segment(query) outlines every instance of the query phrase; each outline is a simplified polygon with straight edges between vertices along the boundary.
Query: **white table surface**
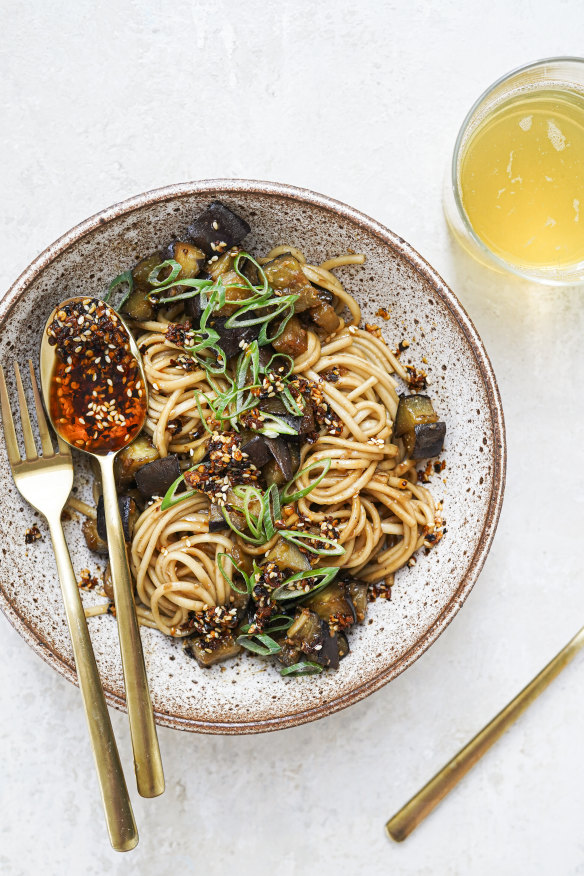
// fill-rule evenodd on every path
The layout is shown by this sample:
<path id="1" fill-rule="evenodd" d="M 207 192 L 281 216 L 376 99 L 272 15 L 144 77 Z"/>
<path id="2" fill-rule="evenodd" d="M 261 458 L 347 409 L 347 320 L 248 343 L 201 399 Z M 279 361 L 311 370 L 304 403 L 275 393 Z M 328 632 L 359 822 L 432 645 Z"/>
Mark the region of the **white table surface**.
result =
<path id="1" fill-rule="evenodd" d="M 67 0 L 28 4 L 3 0 L 0 105 L 4 133 L 0 165 L 0 288 L 5 289 L 36 254 L 68 228 L 103 207 L 146 189 L 184 180 L 225 176 L 276 180 L 316 189 L 360 208 L 409 240 L 449 282 L 474 320 L 495 366 L 505 408 L 510 450 L 506 499 L 497 536 L 483 573 L 461 613 L 425 656 L 389 686 L 349 709 L 318 723 L 262 736 L 236 738 L 200 736 L 160 729 L 168 792 L 153 802 L 133 796 L 141 835 L 139 848 L 125 856 L 112 852 L 106 838 L 78 692 L 31 651 L 3 617 L 0 621 L 0 872 L 4 874 L 188 874 L 262 876 L 383 874 L 545 876 L 584 873 L 583 795 L 584 660 L 577 660 L 404 845 L 393 844 L 384 834 L 384 821 L 546 663 L 584 620 L 584 578 L 580 559 L 584 518 L 583 289 L 543 290 L 509 281 L 471 262 L 449 239 L 441 212 L 441 178 L 459 124 L 473 99 L 501 73 L 539 57 L 582 53 L 584 14 L 581 0 L 495 0 L 382 2 L 341 0 L 258 2 L 75 2 Z M 129 779 L 131 761 L 126 717 L 111 713 Z"/>

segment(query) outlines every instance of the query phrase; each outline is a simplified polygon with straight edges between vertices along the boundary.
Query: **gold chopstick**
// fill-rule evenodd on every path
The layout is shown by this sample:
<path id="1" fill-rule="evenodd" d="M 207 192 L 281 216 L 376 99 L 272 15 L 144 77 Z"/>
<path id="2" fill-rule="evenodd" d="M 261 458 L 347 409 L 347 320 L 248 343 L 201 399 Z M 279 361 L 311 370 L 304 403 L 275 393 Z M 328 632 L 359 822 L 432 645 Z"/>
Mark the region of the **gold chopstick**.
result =
<path id="1" fill-rule="evenodd" d="M 385 824 L 389 836 L 396 841 L 403 841 L 456 785 L 471 768 L 502 735 L 577 654 L 584 646 L 584 626 L 568 643 L 518 695 Z"/>

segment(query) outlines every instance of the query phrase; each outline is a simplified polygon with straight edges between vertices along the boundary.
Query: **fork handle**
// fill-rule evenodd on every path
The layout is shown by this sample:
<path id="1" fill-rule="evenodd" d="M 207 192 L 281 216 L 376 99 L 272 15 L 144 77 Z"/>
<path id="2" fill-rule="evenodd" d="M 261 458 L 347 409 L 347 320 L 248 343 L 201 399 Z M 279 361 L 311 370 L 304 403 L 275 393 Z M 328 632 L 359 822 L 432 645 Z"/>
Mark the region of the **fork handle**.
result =
<path id="1" fill-rule="evenodd" d="M 165 785 L 162 764 L 148 684 L 142 645 L 136 613 L 131 579 L 113 469 L 114 454 L 98 457 L 101 470 L 108 545 L 122 663 L 137 785 L 140 795 L 144 797 L 155 797 L 163 793 Z"/>
<path id="2" fill-rule="evenodd" d="M 73 650 L 80 690 L 82 695 L 111 844 L 116 851 L 128 851 L 135 847 L 138 841 L 138 835 L 126 784 L 88 630 L 84 609 L 61 524 L 59 519 L 48 521 L 52 540 Z"/>

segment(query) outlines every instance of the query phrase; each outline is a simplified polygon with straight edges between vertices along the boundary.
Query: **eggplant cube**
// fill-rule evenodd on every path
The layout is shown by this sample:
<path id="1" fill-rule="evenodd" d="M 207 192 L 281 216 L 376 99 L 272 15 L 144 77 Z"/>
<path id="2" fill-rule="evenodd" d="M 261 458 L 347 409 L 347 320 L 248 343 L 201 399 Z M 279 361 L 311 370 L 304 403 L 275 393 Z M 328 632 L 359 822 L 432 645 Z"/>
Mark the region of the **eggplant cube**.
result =
<path id="1" fill-rule="evenodd" d="M 213 201 L 204 212 L 199 215 L 188 229 L 189 234 L 196 246 L 203 250 L 209 258 L 222 253 L 241 242 L 251 230 L 247 223 L 219 201 Z"/>
<path id="2" fill-rule="evenodd" d="M 423 459 L 437 456 L 442 451 L 446 430 L 446 424 L 441 421 L 434 423 L 429 423 L 416 425 L 413 432 L 404 436 L 404 442 L 408 455 L 413 459 Z"/>
<path id="3" fill-rule="evenodd" d="M 130 544 L 133 534 L 134 526 L 139 514 L 136 503 L 132 497 L 127 495 L 122 495 L 118 497 L 118 505 L 123 528 L 125 541 Z M 107 532 L 105 510 L 103 496 L 100 496 L 97 506 L 96 528 L 99 538 L 107 543 Z"/>
<path id="4" fill-rule="evenodd" d="M 398 438 L 413 430 L 416 425 L 426 423 L 435 423 L 438 419 L 431 400 L 428 396 L 420 394 L 406 396 L 400 396 L 394 426 L 394 437 Z"/>
<path id="5" fill-rule="evenodd" d="M 233 636 L 229 635 L 214 643 L 212 648 L 202 640 L 197 638 L 189 638 L 184 641 L 183 648 L 188 656 L 195 659 L 202 667 L 207 668 L 216 663 L 229 659 L 238 655 L 242 650 L 241 646 L 237 644 Z"/>
<path id="6" fill-rule="evenodd" d="M 246 454 L 252 464 L 257 468 L 261 468 L 272 459 L 272 455 L 265 438 L 259 434 L 251 434 L 250 437 L 243 440 L 241 446 L 241 451 Z"/>
<path id="7" fill-rule="evenodd" d="M 136 471 L 135 476 L 136 484 L 143 497 L 147 499 L 156 496 L 164 496 L 168 489 L 180 475 L 180 467 L 177 455 L 171 455 L 156 460 L 143 466 Z"/>
<path id="8" fill-rule="evenodd" d="M 272 438 L 265 436 L 265 440 L 270 452 L 274 459 L 284 479 L 284 482 L 289 482 L 293 477 L 294 473 L 294 469 L 289 445 L 282 437 Z"/>
<path id="9" fill-rule="evenodd" d="M 258 325 L 254 325 L 229 328 L 226 327 L 227 318 L 223 318 L 219 317 L 211 320 L 209 324 L 219 335 L 217 344 L 223 351 L 228 359 L 238 355 L 242 352 L 242 342 L 245 344 L 249 343 L 258 337 L 260 329 Z"/>

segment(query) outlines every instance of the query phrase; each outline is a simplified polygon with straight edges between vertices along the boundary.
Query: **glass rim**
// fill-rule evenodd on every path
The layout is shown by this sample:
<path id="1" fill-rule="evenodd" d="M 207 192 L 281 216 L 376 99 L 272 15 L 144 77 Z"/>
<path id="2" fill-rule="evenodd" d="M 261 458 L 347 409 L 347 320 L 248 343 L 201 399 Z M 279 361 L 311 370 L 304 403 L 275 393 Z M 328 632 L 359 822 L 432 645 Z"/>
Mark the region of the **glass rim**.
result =
<path id="1" fill-rule="evenodd" d="M 507 81 L 515 76 L 548 64 L 573 64 L 580 65 L 584 76 L 584 56 L 554 56 L 545 58 L 519 66 L 501 76 L 487 87 L 474 102 L 465 116 L 458 132 L 453 149 L 451 167 L 451 188 L 457 211 L 467 233 L 479 249 L 500 268 L 524 279 L 536 280 L 563 285 L 573 284 L 579 280 L 555 278 L 544 271 L 520 268 L 497 255 L 481 240 L 474 230 L 468 218 L 462 202 L 458 181 L 458 162 L 464 136 L 475 113 L 492 92 Z"/>

